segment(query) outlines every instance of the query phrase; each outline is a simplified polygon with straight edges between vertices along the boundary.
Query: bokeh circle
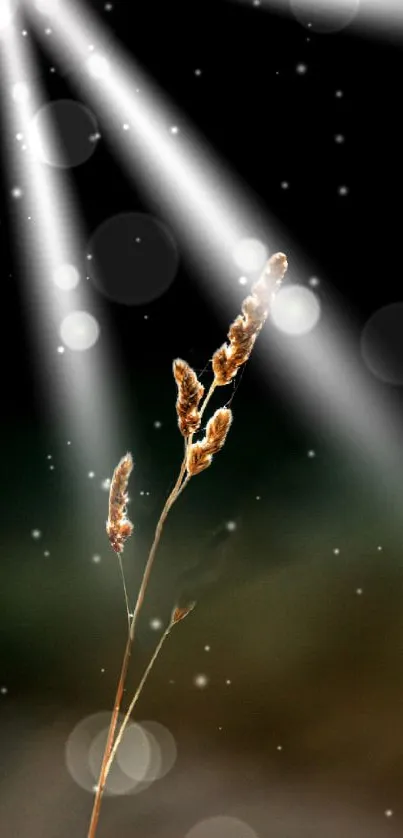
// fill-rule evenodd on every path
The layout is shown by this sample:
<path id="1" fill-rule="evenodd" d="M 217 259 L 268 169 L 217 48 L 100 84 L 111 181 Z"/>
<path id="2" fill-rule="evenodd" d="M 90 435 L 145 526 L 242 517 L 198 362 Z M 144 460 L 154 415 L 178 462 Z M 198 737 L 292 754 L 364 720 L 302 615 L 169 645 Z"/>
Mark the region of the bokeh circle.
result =
<path id="1" fill-rule="evenodd" d="M 374 313 L 369 319 L 362 330 L 360 344 L 361 354 L 368 369 L 381 381 L 395 385 L 403 385 L 403 302 L 398 302 L 383 307 Z"/>
<path id="2" fill-rule="evenodd" d="M 98 135 L 98 125 L 95 117 L 89 109 L 79 102 L 68 99 L 62 99 L 47 104 L 40 109 L 33 118 L 30 128 L 30 143 L 38 159 L 52 166 L 60 168 L 71 168 L 79 166 L 88 160 L 93 154 L 96 148 L 95 139 Z"/>
<path id="3" fill-rule="evenodd" d="M 108 219 L 99 226 L 91 238 L 88 248 L 88 274 L 96 289 L 110 300 L 128 306 L 141 305 L 160 298 L 168 289 L 176 277 L 179 264 L 179 254 L 177 245 L 168 227 L 159 219 L 149 214 L 132 212 L 119 214 Z"/>
<path id="4" fill-rule="evenodd" d="M 360 0 L 290 0 L 290 8 L 296 19 L 305 27 L 322 34 L 338 32 L 348 26 L 355 18 L 359 10 L 360 4 Z"/>

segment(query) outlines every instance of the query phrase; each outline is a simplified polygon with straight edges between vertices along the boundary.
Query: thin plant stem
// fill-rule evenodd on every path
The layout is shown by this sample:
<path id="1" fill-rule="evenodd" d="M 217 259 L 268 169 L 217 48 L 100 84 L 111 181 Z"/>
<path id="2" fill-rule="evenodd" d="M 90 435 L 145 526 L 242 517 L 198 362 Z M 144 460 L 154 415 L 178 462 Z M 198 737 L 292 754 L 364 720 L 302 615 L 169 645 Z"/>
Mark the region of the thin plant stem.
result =
<path id="1" fill-rule="evenodd" d="M 123 737 L 123 735 L 135 707 L 154 664 L 158 657 L 165 641 L 169 635 L 174 625 L 172 620 L 163 633 L 147 666 L 127 711 L 119 731 L 116 737 L 106 765 L 105 774 L 105 778 L 107 777 L 112 763 L 115 757 L 118 748 Z"/>
<path id="2" fill-rule="evenodd" d="M 176 499 L 186 468 L 186 457 L 187 445 L 185 440 L 185 453 L 181 468 L 176 483 L 165 504 L 157 524 L 153 543 L 147 561 L 140 586 L 124 653 L 120 675 L 110 724 L 99 776 L 87 838 L 95 838 L 100 813 L 100 809 L 106 780 L 106 767 L 112 748 L 129 664 L 132 646 L 134 641 L 136 624 L 142 606 L 152 567 L 164 524 L 167 516 Z"/>
<path id="3" fill-rule="evenodd" d="M 200 408 L 199 413 L 200 417 L 202 416 L 209 401 L 215 390 L 217 385 L 216 380 L 217 379 L 214 379 L 204 400 Z"/>
<path id="4" fill-rule="evenodd" d="M 119 565 L 122 581 L 124 592 L 125 602 L 127 615 L 128 625 L 128 629 L 130 633 L 130 609 L 125 578 L 122 559 L 120 552 L 118 555 Z"/>

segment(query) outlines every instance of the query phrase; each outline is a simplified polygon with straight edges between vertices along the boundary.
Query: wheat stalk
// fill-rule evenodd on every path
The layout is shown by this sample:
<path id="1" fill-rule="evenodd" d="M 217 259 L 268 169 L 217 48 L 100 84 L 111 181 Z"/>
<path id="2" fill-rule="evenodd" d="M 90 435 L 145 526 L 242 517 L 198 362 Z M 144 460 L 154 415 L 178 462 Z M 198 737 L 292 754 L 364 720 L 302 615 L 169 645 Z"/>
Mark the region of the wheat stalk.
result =
<path id="1" fill-rule="evenodd" d="M 129 607 L 125 583 L 124 587 L 129 623 L 129 631 L 121 668 L 112 715 L 98 781 L 88 834 L 88 838 L 95 838 L 107 775 L 133 709 L 165 641 L 174 625 L 186 616 L 193 605 L 187 609 L 174 609 L 170 622 L 162 636 L 140 682 L 120 730 L 115 738 L 118 717 L 122 700 L 137 621 L 140 612 L 165 521 L 171 508 L 191 478 L 210 466 L 214 456 L 224 445 L 232 420 L 232 412 L 227 408 L 217 409 L 207 424 L 205 435 L 201 441 L 193 443 L 193 436 L 200 428 L 202 416 L 211 397 L 216 388 L 228 384 L 235 376 L 240 366 L 248 360 L 257 337 L 267 317 L 270 304 L 283 279 L 288 266 L 286 256 L 282 253 L 276 253 L 269 259 L 259 280 L 252 286 L 251 293 L 242 303 L 242 312 L 231 325 L 228 334 L 229 343 L 219 348 L 212 357 L 213 381 L 202 403 L 204 388 L 198 380 L 197 375 L 185 361 L 177 358 L 173 363 L 173 374 L 178 388 L 176 410 L 179 430 L 184 438 L 184 456 L 177 480 L 167 499 L 157 524 L 153 542 L 147 559 L 132 618 L 129 615 Z M 111 485 L 109 503 L 109 515 L 106 526 L 107 534 L 113 550 L 121 557 L 125 542 L 132 532 L 133 526 L 126 516 L 128 480 L 133 467 L 132 457 L 128 452 L 115 469 Z M 124 582 L 123 568 L 120 563 L 122 575 Z"/>

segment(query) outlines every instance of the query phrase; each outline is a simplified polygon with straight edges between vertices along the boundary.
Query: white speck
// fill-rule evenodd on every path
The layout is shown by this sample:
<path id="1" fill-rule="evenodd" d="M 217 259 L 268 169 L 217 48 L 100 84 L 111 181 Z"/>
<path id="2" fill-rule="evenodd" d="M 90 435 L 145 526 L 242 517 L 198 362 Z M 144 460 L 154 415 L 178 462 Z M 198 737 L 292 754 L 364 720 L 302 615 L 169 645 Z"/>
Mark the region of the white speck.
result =
<path id="1" fill-rule="evenodd" d="M 144 490 L 142 490 L 139 492 L 140 496 L 144 496 L 145 493 Z"/>
<path id="2" fill-rule="evenodd" d="M 196 68 L 194 72 L 196 76 L 200 76 L 202 73 L 202 71 L 199 67 L 197 70 Z"/>
<path id="3" fill-rule="evenodd" d="M 204 649 L 206 652 L 210 651 L 210 648 L 212 648 L 208 645 L 207 644 L 204 648 Z"/>
<path id="4" fill-rule="evenodd" d="M 217 728 L 221 731 L 223 729 L 222 726 L 220 726 Z"/>
<path id="5" fill-rule="evenodd" d="M 123 126 L 123 130 L 128 131 L 130 127 L 128 123 L 124 123 Z"/>
<path id="6" fill-rule="evenodd" d="M 2 686 L 0 689 L 0 692 L 2 695 L 6 695 L 8 692 L 8 688 L 6 686 Z"/>
<path id="7" fill-rule="evenodd" d="M 49 470 L 54 470 L 55 468 L 55 467 L 52 463 L 49 467 Z"/>
<path id="8" fill-rule="evenodd" d="M 52 459 L 52 455 L 50 454 L 48 454 L 47 457 L 47 459 Z"/>
<path id="9" fill-rule="evenodd" d="M 388 817 L 388 818 L 393 816 L 393 810 L 389 809 L 385 810 L 385 816 Z"/>
<path id="10" fill-rule="evenodd" d="M 16 138 L 19 142 L 20 141 L 23 139 L 23 134 L 20 132 L 16 134 Z"/>
<path id="11" fill-rule="evenodd" d="M 195 686 L 199 688 L 203 688 L 207 686 L 209 680 L 207 676 L 204 674 L 200 674 L 196 676 L 195 677 L 193 682 Z"/>
<path id="12" fill-rule="evenodd" d="M 179 133 L 179 127 L 175 125 L 170 127 L 170 133 L 175 135 Z"/>
<path id="13" fill-rule="evenodd" d="M 109 3 L 106 3 L 104 7 L 105 11 L 107 11 L 108 12 L 113 10 L 113 4 Z"/>
<path id="14" fill-rule="evenodd" d="M 87 254 L 86 256 L 87 260 L 92 260 L 93 256 L 92 258 L 92 254 Z"/>
<path id="15" fill-rule="evenodd" d="M 338 548 L 334 548 L 333 551 L 334 554 L 337 555 L 340 553 L 340 549 Z"/>
<path id="16" fill-rule="evenodd" d="M 342 196 L 344 196 L 348 194 L 349 190 L 347 186 L 342 186 L 338 188 L 338 194 Z"/>
<path id="17" fill-rule="evenodd" d="M 307 70 L 307 66 L 305 64 L 299 63 L 296 68 L 296 72 L 299 74 L 305 74 Z"/>
<path id="18" fill-rule="evenodd" d="M 258 502 L 261 498 L 261 496 L 256 496 L 256 500 L 258 500 Z"/>
<path id="19" fill-rule="evenodd" d="M 382 549 L 382 546 L 377 546 L 377 550 L 380 551 L 382 551 L 383 547 Z"/>
<path id="20" fill-rule="evenodd" d="M 98 790 L 98 785 L 96 784 L 94 784 L 92 788 L 92 791 L 96 794 Z"/>
<path id="21" fill-rule="evenodd" d="M 50 67 L 50 72 L 53 73 L 55 72 L 55 68 L 54 67 Z"/>
<path id="22" fill-rule="evenodd" d="M 144 319 L 147 320 L 149 319 L 149 316 L 148 315 L 144 315 Z"/>
<path id="23" fill-rule="evenodd" d="M 67 443 L 67 445 L 71 445 L 71 441 L 67 441 L 66 445 Z"/>
<path id="24" fill-rule="evenodd" d="M 104 673 L 105 672 L 105 668 L 101 668 L 101 673 Z"/>
<path id="25" fill-rule="evenodd" d="M 231 683 L 232 683 L 230 679 L 226 679 L 226 685 L 231 685 Z"/>
<path id="26" fill-rule="evenodd" d="M 52 34 L 52 29 L 48 27 L 48 28 L 45 29 L 45 34 L 48 35 Z"/>
<path id="27" fill-rule="evenodd" d="M 248 279 L 246 277 L 242 276 L 238 279 L 240 285 L 246 285 L 248 281 Z"/>
<path id="28" fill-rule="evenodd" d="M 88 474 L 88 478 L 93 479 L 95 476 L 95 472 L 93 471 L 89 471 Z"/>
<path id="29" fill-rule="evenodd" d="M 340 144 L 344 142 L 344 136 L 340 134 L 336 134 L 334 140 L 335 138 L 335 142 Z"/>
<path id="30" fill-rule="evenodd" d="M 162 628 L 162 622 L 160 618 L 154 618 L 152 619 L 151 619 L 149 624 L 151 629 L 154 630 L 158 630 Z"/>
<path id="31" fill-rule="evenodd" d="M 226 529 L 231 532 L 235 530 L 237 526 L 235 521 L 227 521 L 225 525 Z"/>
<path id="32" fill-rule="evenodd" d="M 25 37 L 29 34 L 28 33 L 27 30 L 22 30 L 22 36 Z"/>
<path id="33" fill-rule="evenodd" d="M 261 5 L 261 0 L 253 0 L 253 6 L 258 7 Z"/>
<path id="34" fill-rule="evenodd" d="M 101 483 L 101 488 L 106 491 L 107 491 L 110 489 L 111 479 L 109 478 L 105 478 Z"/>
<path id="35" fill-rule="evenodd" d="M 316 452 L 312 449 L 310 449 L 309 451 L 308 449 L 307 456 L 310 458 L 314 458 L 316 456 Z"/>
<path id="36" fill-rule="evenodd" d="M 156 420 L 155 422 L 154 420 L 153 426 L 154 428 L 159 429 L 162 427 L 162 422 L 158 420 Z"/>
<path id="37" fill-rule="evenodd" d="M 316 276 L 312 277 L 308 280 L 308 284 L 312 287 L 315 287 L 319 285 L 320 283 L 320 281 Z"/>
<path id="38" fill-rule="evenodd" d="M 58 346 L 57 348 L 57 352 L 60 354 L 64 354 L 65 350 L 66 349 L 62 346 Z"/>
<path id="39" fill-rule="evenodd" d="M 92 562 L 96 564 L 100 563 L 101 559 L 101 556 L 97 554 L 96 554 L 92 556 Z"/>
<path id="40" fill-rule="evenodd" d="M 288 189 L 289 187 L 289 182 L 285 181 L 282 181 L 281 184 L 281 188 L 284 189 Z"/>
<path id="41" fill-rule="evenodd" d="M 21 198 L 23 194 L 23 190 L 19 187 L 15 187 L 11 190 L 11 194 L 13 198 L 17 199 Z"/>
<path id="42" fill-rule="evenodd" d="M 34 529 L 31 531 L 31 535 L 33 539 L 37 540 L 41 538 L 42 536 L 42 532 L 38 529 Z"/>
<path id="43" fill-rule="evenodd" d="M 278 751 L 282 751 L 283 747 L 282 745 L 278 745 L 277 748 Z"/>
<path id="44" fill-rule="evenodd" d="M 335 93 L 336 98 L 342 98 L 343 94 L 343 91 L 339 90 L 338 89 Z"/>
<path id="45" fill-rule="evenodd" d="M 51 556 L 50 555 L 50 551 L 49 550 L 45 550 L 44 552 L 44 556 L 47 557 Z"/>
<path id="46" fill-rule="evenodd" d="M 363 591 L 363 589 L 361 588 L 357 588 L 356 590 L 356 594 L 358 595 L 362 595 Z"/>

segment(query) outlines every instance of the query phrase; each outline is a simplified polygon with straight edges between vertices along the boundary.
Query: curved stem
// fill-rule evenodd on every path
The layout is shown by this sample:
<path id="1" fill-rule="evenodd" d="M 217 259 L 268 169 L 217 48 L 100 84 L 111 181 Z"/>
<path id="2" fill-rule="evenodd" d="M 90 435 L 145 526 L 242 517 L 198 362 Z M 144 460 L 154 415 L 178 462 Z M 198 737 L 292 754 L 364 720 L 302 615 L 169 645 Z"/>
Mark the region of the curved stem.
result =
<path id="1" fill-rule="evenodd" d="M 162 635 L 150 660 L 147 666 L 127 711 L 124 719 L 114 743 L 106 765 L 105 774 L 105 778 L 107 777 L 112 763 L 115 757 L 118 748 L 122 739 L 125 730 L 145 684 L 153 666 L 160 652 L 165 641 L 170 633 L 174 624 L 172 621 L 167 627 Z"/>
<path id="2" fill-rule="evenodd" d="M 110 724 L 101 766 L 99 779 L 96 789 L 95 798 L 87 838 L 95 838 L 99 818 L 101 803 L 106 782 L 106 767 L 112 748 L 129 664 L 132 646 L 134 641 L 136 624 L 142 606 L 152 567 L 166 518 L 175 500 L 186 470 L 186 456 L 187 446 L 185 440 L 185 454 L 177 481 L 165 504 L 156 527 L 154 539 L 147 561 L 140 586 L 132 619 L 130 625 L 129 634 L 126 645 Z"/>

